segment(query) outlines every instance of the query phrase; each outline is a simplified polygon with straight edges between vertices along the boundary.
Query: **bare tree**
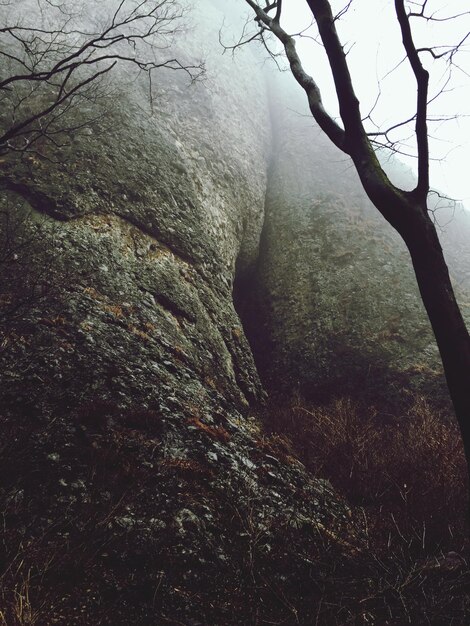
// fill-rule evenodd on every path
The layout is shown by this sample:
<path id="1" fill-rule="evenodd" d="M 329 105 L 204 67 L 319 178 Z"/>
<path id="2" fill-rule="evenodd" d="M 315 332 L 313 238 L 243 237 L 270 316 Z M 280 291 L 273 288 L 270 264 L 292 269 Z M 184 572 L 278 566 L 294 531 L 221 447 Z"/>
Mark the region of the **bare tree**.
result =
<path id="1" fill-rule="evenodd" d="M 89 101 L 96 101 L 103 78 L 119 63 L 127 63 L 137 71 L 147 73 L 151 85 L 153 71 L 160 68 L 185 71 L 193 81 L 205 71 L 203 62 L 185 62 L 171 55 L 170 47 L 176 34 L 183 28 L 184 8 L 177 0 L 110 0 L 98 3 L 83 0 L 79 3 L 68 0 L 3 0 L 0 4 L 2 12 L 0 22 L 0 155 L 14 151 L 32 151 L 45 142 L 60 143 L 67 134 L 89 123 L 91 118 L 82 115 L 80 123 L 70 114 L 74 109 L 86 107 Z"/>
<path id="2" fill-rule="evenodd" d="M 431 47 L 418 47 L 415 43 L 411 24 L 414 19 L 427 20 L 458 19 L 469 11 L 443 18 L 428 12 L 428 0 L 394 0 L 395 16 L 401 32 L 405 58 L 412 68 L 416 86 L 416 112 L 407 122 L 413 122 L 417 149 L 418 171 L 417 184 L 413 190 L 405 191 L 392 184 L 380 164 L 374 149 L 378 137 L 387 138 L 390 129 L 367 132 L 353 82 L 347 60 L 347 54 L 337 32 L 336 23 L 352 4 L 350 0 L 340 14 L 334 15 L 329 0 L 306 0 L 318 30 L 319 39 L 324 47 L 334 83 L 340 111 L 340 121 L 336 120 L 325 110 L 319 88 L 313 77 L 306 72 L 296 49 L 296 39 L 281 27 L 282 0 L 260 3 L 253 0 L 245 0 L 255 14 L 256 34 L 248 33 L 234 47 L 239 46 L 258 37 L 269 50 L 268 36 L 273 35 L 281 42 L 293 76 L 305 92 L 311 113 L 319 126 L 334 144 L 352 159 L 364 189 L 373 204 L 402 237 L 409 251 L 423 302 L 433 329 L 442 360 L 448 387 L 460 428 L 470 474 L 470 337 L 456 299 L 434 223 L 428 207 L 428 197 L 430 192 L 428 119 L 429 93 L 429 73 L 423 65 L 422 55 L 430 55 L 433 59 L 446 58 L 451 64 L 455 59 L 455 55 L 469 40 L 470 34 L 464 34 L 459 42 L 451 46 Z"/>

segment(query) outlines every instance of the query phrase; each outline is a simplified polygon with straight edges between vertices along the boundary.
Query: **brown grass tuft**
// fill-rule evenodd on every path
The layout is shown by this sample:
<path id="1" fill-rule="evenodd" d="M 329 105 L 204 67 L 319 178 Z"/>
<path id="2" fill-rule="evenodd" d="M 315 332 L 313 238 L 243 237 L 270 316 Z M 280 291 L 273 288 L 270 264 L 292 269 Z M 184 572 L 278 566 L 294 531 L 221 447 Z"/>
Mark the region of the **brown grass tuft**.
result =
<path id="1" fill-rule="evenodd" d="M 423 531 L 429 548 L 453 543 L 455 536 L 464 533 L 467 492 L 465 460 L 458 427 L 450 417 L 433 410 L 423 396 L 416 396 L 406 415 L 396 416 L 379 414 L 375 407 L 365 407 L 348 398 L 337 399 L 324 406 L 312 406 L 298 399 L 281 408 L 268 409 L 264 420 L 269 433 L 288 438 L 296 454 L 312 473 L 330 480 L 334 486 L 346 495 L 351 503 L 365 508 L 375 526 L 383 528 L 377 533 L 386 535 L 399 524 L 402 532 L 409 533 L 411 543 L 423 544 Z"/>

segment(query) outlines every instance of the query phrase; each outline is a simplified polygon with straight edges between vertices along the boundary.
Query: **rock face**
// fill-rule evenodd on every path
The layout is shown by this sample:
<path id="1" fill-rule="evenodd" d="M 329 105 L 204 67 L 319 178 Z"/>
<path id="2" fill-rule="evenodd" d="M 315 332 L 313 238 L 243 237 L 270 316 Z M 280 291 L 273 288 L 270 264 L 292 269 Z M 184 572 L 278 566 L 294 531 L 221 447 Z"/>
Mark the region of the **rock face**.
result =
<path id="1" fill-rule="evenodd" d="M 75 138 L 74 144 L 53 153 L 54 164 L 33 156 L 22 165 L 10 164 L 8 187 L 20 193 L 35 210 L 56 220 L 45 220 L 40 235 L 51 252 L 73 277 L 67 284 L 72 291 L 58 308 L 66 319 L 68 310 L 85 329 L 83 344 L 96 324 L 102 341 L 112 347 L 108 355 L 114 371 L 113 380 L 118 387 L 121 375 L 127 382 L 135 359 L 143 367 L 142 350 L 155 354 L 157 364 L 180 358 L 200 381 L 213 377 L 212 387 L 242 404 L 260 395 L 258 378 L 237 317 L 233 309 L 231 293 L 235 264 L 242 268 L 256 257 L 263 216 L 270 126 L 263 114 L 267 98 L 261 77 L 247 71 L 253 61 L 248 51 L 237 67 L 217 49 L 209 59 L 207 81 L 189 87 L 183 77 L 161 73 L 155 95 L 154 114 L 149 109 L 145 81 L 135 84 L 132 93 L 123 92 L 128 75 L 119 76 L 120 99 L 102 103 L 107 107 L 106 118 L 92 125 L 85 136 Z M 199 9 L 204 18 L 198 25 L 198 36 L 203 42 L 222 21 L 223 15 L 209 3 Z M 129 330 L 123 351 L 122 368 L 116 365 L 114 350 L 120 343 L 123 325 Z M 247 107 L 251 100 L 261 104 L 248 115 Z M 202 373 L 209 363 L 212 375 Z M 159 382 L 159 373 L 154 369 L 155 383 Z M 99 349 L 97 359 L 106 358 Z M 164 366 L 160 376 L 167 377 Z M 191 39 L 185 45 L 191 50 Z"/>
<path id="2" fill-rule="evenodd" d="M 128 93 L 129 75 L 114 76 L 119 96 L 96 103 L 99 118 L 64 147 L 43 146 L 41 153 L 2 162 L 0 336 L 1 476 L 2 526 L 0 611 L 9 624 L 16 624 L 25 601 L 37 624 L 245 624 L 262 610 L 272 620 L 287 609 L 278 606 L 277 588 L 293 584 L 290 575 L 306 579 L 313 563 L 302 556 L 289 558 L 291 544 L 310 554 L 318 535 L 344 525 L 347 509 L 326 482 L 312 479 L 282 445 L 265 437 L 247 413 L 263 396 L 255 364 L 232 300 L 233 278 L 256 260 L 264 212 L 270 131 L 265 82 L 248 49 L 236 62 L 220 54 L 216 38 L 224 16 L 215 3 L 201 2 L 193 18 L 197 26 L 194 36 L 185 33 L 184 54 L 197 54 L 200 42 L 211 42 L 206 81 L 189 86 L 183 77 L 160 73 L 152 112 L 146 97 L 147 83 L 136 81 Z M 272 580 L 273 586 L 250 600 L 253 576 Z M 275 598 L 264 610 L 263 595 Z M 245 608 L 234 613 L 234 602 Z"/>
<path id="3" fill-rule="evenodd" d="M 435 351 L 403 247 L 366 202 L 350 169 L 306 120 L 288 112 L 282 102 L 283 84 L 269 95 L 263 68 L 247 48 L 234 60 L 219 53 L 218 31 L 223 19 L 223 2 L 198 1 L 192 33 L 186 32 L 179 51 L 190 59 L 203 52 L 209 69 L 204 81 L 189 86 L 183 76 L 161 73 L 150 105 L 145 81 L 129 84 L 129 74 L 114 75 L 118 95 L 96 103 L 98 118 L 65 147 L 44 146 L 41 154 L 2 162 L 0 282 L 0 402 L 3 434 L 0 444 L 0 493 L 3 519 L 1 615 L 16 625 L 19 598 L 30 603 L 38 624 L 101 625 L 294 623 L 290 598 L 310 599 L 304 623 L 314 623 L 317 598 L 304 581 L 321 580 L 321 569 L 312 557 L 319 539 L 337 553 L 355 550 L 348 537 L 349 510 L 326 482 L 310 477 L 282 440 L 265 436 L 250 411 L 265 397 L 255 362 L 233 302 L 233 292 L 264 377 L 274 384 L 317 386 L 362 380 L 382 366 L 405 370 L 422 362 L 436 364 Z M 279 100 L 269 111 L 268 100 Z"/>
<path id="4" fill-rule="evenodd" d="M 427 380 L 443 389 L 437 348 L 419 295 L 407 250 L 400 238 L 367 199 L 350 161 L 332 145 L 313 123 L 302 96 L 287 79 L 271 83 L 271 105 L 275 142 L 268 183 L 265 222 L 258 263 L 240 279 L 237 289 L 237 304 L 253 347 L 258 365 L 268 386 L 277 389 L 283 386 L 287 392 L 300 388 L 303 393 L 315 397 L 348 393 L 391 395 L 390 385 L 420 388 Z M 463 274 L 462 259 L 468 251 L 462 240 L 470 235 L 467 214 L 460 208 L 442 206 L 436 212 L 436 218 L 443 226 L 441 232 L 443 243 L 458 282 L 463 306 L 468 300 L 468 278 Z M 406 174 L 391 163 L 391 175 L 403 179 Z"/>

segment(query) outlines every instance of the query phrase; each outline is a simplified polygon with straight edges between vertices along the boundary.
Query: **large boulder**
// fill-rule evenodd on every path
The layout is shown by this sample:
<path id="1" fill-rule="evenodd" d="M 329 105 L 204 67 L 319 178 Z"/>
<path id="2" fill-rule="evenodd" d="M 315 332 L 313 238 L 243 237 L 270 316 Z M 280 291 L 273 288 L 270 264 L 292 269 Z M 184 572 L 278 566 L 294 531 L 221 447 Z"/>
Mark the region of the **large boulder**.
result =
<path id="1" fill-rule="evenodd" d="M 271 109 L 274 139 L 266 202 L 266 214 L 258 262 L 236 280 L 236 301 L 253 348 L 259 369 L 267 386 L 288 393 L 300 388 L 303 393 L 316 398 L 347 393 L 388 398 L 401 389 L 426 389 L 436 396 L 445 394 L 439 357 L 428 319 L 420 298 L 408 253 L 402 240 L 367 199 L 350 159 L 334 147 L 315 124 L 308 111 L 303 91 L 287 75 L 271 81 Z M 468 301 L 468 277 L 463 260 L 468 257 L 469 217 L 462 207 L 441 199 L 436 204 L 435 216 L 464 310 Z M 413 185 L 413 176 L 400 163 L 388 157 L 384 164 L 397 184 Z"/>
<path id="2" fill-rule="evenodd" d="M 264 397 L 255 364 L 232 300 L 233 278 L 256 260 L 263 218 L 271 131 L 263 73 L 248 49 L 234 61 L 220 52 L 217 33 L 224 19 L 220 3 L 199 2 L 191 31 L 186 31 L 177 53 L 191 59 L 205 49 L 207 69 L 205 80 L 190 86 L 184 76 L 161 72 L 150 107 L 145 79 L 131 82 L 129 73 L 113 75 L 113 95 L 74 113 L 77 128 L 90 115 L 97 118 L 63 146 L 44 144 L 38 152 L 12 155 L 2 162 L 0 281 L 0 391 L 1 423 L 0 460 L 2 517 L 0 614 L 6 623 L 67 624 L 247 624 L 261 614 L 270 621 L 290 615 L 290 608 L 279 603 L 279 589 L 302 595 L 302 584 L 317 567 L 309 557 L 319 537 L 343 548 L 335 533 L 347 520 L 347 509 L 326 482 L 311 478 L 283 441 L 265 437 L 248 410 Z"/>

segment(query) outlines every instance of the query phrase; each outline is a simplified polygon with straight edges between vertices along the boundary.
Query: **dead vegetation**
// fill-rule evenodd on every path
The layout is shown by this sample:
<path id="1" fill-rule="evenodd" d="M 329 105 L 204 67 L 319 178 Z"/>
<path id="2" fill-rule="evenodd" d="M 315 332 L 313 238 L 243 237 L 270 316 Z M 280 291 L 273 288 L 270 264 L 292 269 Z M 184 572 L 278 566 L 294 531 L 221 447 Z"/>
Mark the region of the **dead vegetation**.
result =
<path id="1" fill-rule="evenodd" d="M 468 598 L 470 575 L 468 562 L 467 493 L 465 461 L 458 428 L 448 416 L 431 407 L 423 396 L 416 396 L 403 415 L 381 413 L 375 406 L 364 406 L 349 398 L 339 398 L 319 407 L 297 397 L 287 404 L 269 407 L 263 418 L 267 432 L 264 442 L 273 441 L 271 447 L 277 446 L 280 437 L 314 475 L 328 479 L 339 492 L 345 495 L 352 507 L 352 524 L 356 527 L 358 539 L 364 542 L 361 555 L 353 560 L 325 563 L 324 585 L 318 608 L 318 624 L 466 624 L 470 618 Z M 318 557 L 319 565 L 328 558 L 328 549 Z"/>

